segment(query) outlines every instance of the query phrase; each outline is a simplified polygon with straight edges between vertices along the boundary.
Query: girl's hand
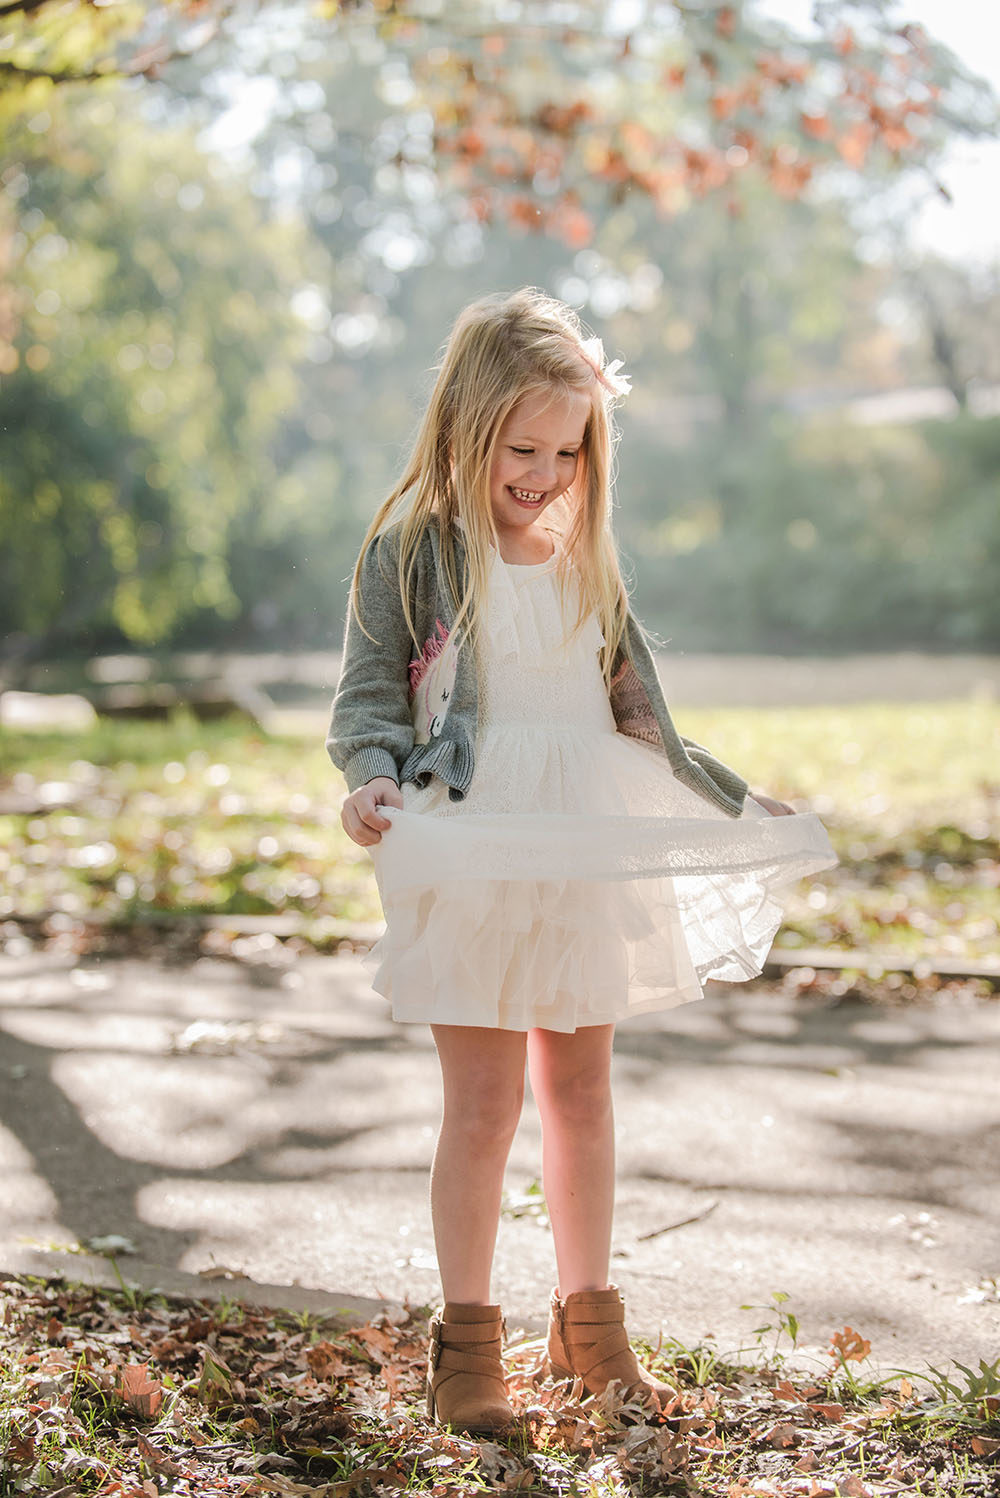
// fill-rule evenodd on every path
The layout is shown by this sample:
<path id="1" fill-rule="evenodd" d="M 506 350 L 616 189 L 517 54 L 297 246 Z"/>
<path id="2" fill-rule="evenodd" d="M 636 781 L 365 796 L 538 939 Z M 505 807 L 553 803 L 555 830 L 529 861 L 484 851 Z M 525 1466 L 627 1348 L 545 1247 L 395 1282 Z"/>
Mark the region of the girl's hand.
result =
<path id="1" fill-rule="evenodd" d="M 345 831 L 352 840 L 365 847 L 380 843 L 382 832 L 391 826 L 391 821 L 380 814 L 376 808 L 383 805 L 403 808 L 403 798 L 400 787 L 389 777 L 376 777 L 344 799 L 341 811 L 341 820 Z"/>
<path id="2" fill-rule="evenodd" d="M 751 793 L 751 798 L 772 815 L 777 816 L 795 814 L 794 808 L 787 803 L 772 798 L 762 793 L 758 794 Z"/>

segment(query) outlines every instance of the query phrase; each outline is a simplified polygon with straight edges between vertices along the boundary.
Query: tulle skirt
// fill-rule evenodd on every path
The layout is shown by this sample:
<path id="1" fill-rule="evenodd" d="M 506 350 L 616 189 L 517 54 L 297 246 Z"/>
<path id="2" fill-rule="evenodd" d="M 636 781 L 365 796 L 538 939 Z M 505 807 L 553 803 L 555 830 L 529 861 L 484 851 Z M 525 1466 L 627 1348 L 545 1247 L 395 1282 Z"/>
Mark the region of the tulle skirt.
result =
<path id="1" fill-rule="evenodd" d="M 524 1031 L 535 1026 L 566 1033 L 699 999 L 705 979 L 737 982 L 759 975 L 782 918 L 789 887 L 802 877 L 837 863 L 825 829 L 813 813 L 773 817 L 748 797 L 743 814 L 735 819 L 677 781 L 662 752 L 616 731 L 605 705 L 582 726 L 487 723 L 478 741 L 473 783 L 464 801 L 450 801 L 443 783 L 403 787 L 404 809 L 386 808 L 392 825 L 372 852 L 387 925 L 367 959 L 374 989 L 391 1001 L 394 1019 Z"/>

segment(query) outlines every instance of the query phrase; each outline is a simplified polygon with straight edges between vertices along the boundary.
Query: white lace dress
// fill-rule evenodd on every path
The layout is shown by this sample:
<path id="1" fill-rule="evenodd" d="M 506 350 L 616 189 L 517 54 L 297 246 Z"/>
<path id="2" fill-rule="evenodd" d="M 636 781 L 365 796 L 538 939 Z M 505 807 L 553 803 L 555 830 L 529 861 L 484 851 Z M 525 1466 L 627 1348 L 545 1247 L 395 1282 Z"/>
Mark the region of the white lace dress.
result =
<path id="1" fill-rule="evenodd" d="M 678 782 L 662 752 L 617 732 L 598 660 L 603 634 L 592 615 L 574 640 L 567 640 L 556 579 L 558 549 L 547 563 L 514 566 L 494 557 L 485 643 L 480 656 L 480 724 L 472 783 L 464 800 L 452 801 L 443 782 L 403 786 L 403 810 L 387 809 L 392 825 L 372 851 L 387 928 L 367 958 L 375 990 L 391 1000 L 394 1019 L 520 1030 L 538 1027 L 565 1032 L 699 999 L 704 978 L 740 981 L 759 974 L 783 915 L 782 895 L 798 878 L 837 862 L 824 828 L 814 814 L 773 817 L 748 798 L 743 816 L 733 818 Z"/>

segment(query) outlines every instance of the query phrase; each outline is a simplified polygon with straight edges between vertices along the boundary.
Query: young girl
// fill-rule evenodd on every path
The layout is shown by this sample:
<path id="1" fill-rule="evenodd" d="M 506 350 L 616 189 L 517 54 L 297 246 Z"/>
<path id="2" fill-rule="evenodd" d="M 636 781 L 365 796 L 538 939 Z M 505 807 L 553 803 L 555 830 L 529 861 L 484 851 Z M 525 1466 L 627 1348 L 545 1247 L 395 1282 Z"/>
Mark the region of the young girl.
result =
<path id="1" fill-rule="evenodd" d="M 388 929 L 373 951 L 375 989 L 391 1000 L 395 1019 L 431 1023 L 443 1075 L 443 1116 L 431 1177 L 432 1215 L 445 1304 L 432 1320 L 427 1410 L 440 1421 L 469 1430 L 498 1430 L 511 1421 L 501 1361 L 502 1311 L 491 1302 L 490 1279 L 505 1165 L 521 1110 L 526 1059 L 543 1130 L 543 1180 L 559 1273 L 550 1309 L 547 1369 L 599 1393 L 613 1379 L 660 1402 L 674 1392 L 638 1365 L 625 1331 L 622 1297 L 608 1279 L 614 1179 L 610 1066 L 614 1025 L 619 1019 L 700 998 L 705 977 L 736 981 L 758 975 L 782 916 L 781 891 L 796 879 L 837 861 L 819 819 L 763 795 L 748 796 L 745 780 L 674 728 L 641 627 L 631 612 L 611 530 L 612 406 L 629 386 L 568 308 L 532 288 L 472 303 L 456 321 L 407 470 L 370 525 L 357 563 L 328 749 L 348 782 L 341 820 L 351 839 L 372 849 Z"/>

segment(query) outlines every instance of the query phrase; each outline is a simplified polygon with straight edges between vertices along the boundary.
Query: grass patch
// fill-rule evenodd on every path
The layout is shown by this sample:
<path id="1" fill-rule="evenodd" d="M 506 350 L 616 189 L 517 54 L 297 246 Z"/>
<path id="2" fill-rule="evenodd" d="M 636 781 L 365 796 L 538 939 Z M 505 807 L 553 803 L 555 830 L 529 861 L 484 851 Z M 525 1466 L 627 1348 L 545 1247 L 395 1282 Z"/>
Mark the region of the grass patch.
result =
<path id="1" fill-rule="evenodd" d="M 320 738 L 276 737 L 223 723 L 203 724 L 180 714 L 168 724 L 102 723 L 87 733 L 0 732 L 0 919 L 61 929 L 95 920 L 128 929 L 171 917 L 298 917 L 302 941 L 319 949 L 338 945 L 348 929 L 379 922 L 380 910 L 369 856 L 344 836 L 338 817 L 344 783 L 330 765 Z M 996 951 L 996 895 L 1000 880 L 1000 707 L 983 700 L 931 704 L 686 712 L 682 727 L 770 792 L 823 816 L 841 860 L 840 867 L 804 883 L 792 896 L 782 942 L 981 961 Z"/>
<path id="2" fill-rule="evenodd" d="M 678 1391 L 664 1413 L 621 1400 L 614 1389 L 597 1398 L 535 1379 L 542 1343 L 516 1337 L 508 1349 L 509 1387 L 518 1422 L 505 1439 L 485 1441 L 435 1428 L 425 1418 L 426 1307 L 395 1325 L 384 1318 L 351 1328 L 318 1317 L 266 1311 L 235 1300 L 208 1302 L 14 1277 L 0 1283 L 2 1304 L 0 1396 L 0 1494 L 191 1495 L 323 1494 L 327 1498 L 406 1492 L 451 1496 L 512 1490 L 548 1495 L 684 1495 L 689 1498 L 879 1497 L 891 1493 L 973 1495 L 993 1493 L 1000 1436 L 995 1387 L 1000 1364 L 977 1375 L 956 1368 L 917 1392 L 914 1378 L 875 1379 L 861 1372 L 869 1346 L 849 1328 L 833 1335 L 826 1364 L 814 1375 L 790 1370 L 776 1345 L 752 1363 L 668 1341 L 639 1354 Z M 780 1308 L 777 1322 L 760 1330 L 788 1335 L 790 1316 Z"/>

